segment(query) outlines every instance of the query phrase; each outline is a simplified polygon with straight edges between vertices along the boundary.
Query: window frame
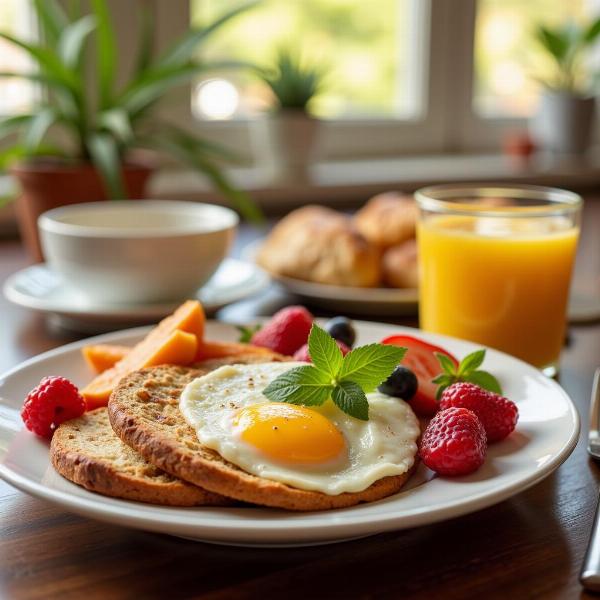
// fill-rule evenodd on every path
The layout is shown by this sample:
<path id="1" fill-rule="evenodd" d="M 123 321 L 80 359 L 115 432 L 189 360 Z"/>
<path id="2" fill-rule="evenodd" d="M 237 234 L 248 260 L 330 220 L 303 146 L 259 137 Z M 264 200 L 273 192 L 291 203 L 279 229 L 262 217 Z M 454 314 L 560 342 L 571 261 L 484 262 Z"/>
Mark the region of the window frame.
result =
<path id="1" fill-rule="evenodd" d="M 413 58 L 419 62 L 410 72 L 423 72 L 422 79 L 410 81 L 423 100 L 422 115 L 411 119 L 344 119 L 323 121 L 316 159 L 328 161 L 456 152 L 497 151 L 507 130 L 526 128 L 528 119 L 504 117 L 490 118 L 476 113 L 473 100 L 474 73 L 474 47 L 477 0 L 411 0 L 412 31 L 418 45 L 413 47 Z M 184 86 L 159 108 L 159 116 L 192 130 L 196 133 L 236 148 L 242 156 L 253 157 L 252 164 L 260 164 L 260 119 L 221 121 L 198 120 L 191 112 L 191 86 Z M 190 26 L 190 0 L 144 0 L 153 6 L 156 21 L 155 48 L 158 53 L 166 48 Z M 137 34 L 137 7 L 135 2 L 108 1 L 114 18 L 117 41 L 122 54 L 116 79 L 124 80 L 136 50 Z"/>
<path id="2" fill-rule="evenodd" d="M 410 153 L 428 153 L 444 151 L 447 145 L 444 119 L 447 107 L 443 99 L 443 89 L 447 59 L 448 16 L 452 14 L 451 0 L 411 0 L 411 16 L 413 23 L 411 30 L 415 32 L 417 46 L 414 55 L 419 61 L 414 70 L 424 72 L 421 81 L 410 81 L 423 99 L 423 110 L 420 116 L 410 119 L 341 119 L 322 121 L 320 143 L 317 153 L 317 159 L 337 160 L 362 157 L 389 156 Z M 176 107 L 170 106 L 170 118 L 189 127 L 191 122 L 195 131 L 225 143 L 233 144 L 243 153 L 252 155 L 255 141 L 255 128 L 260 127 L 260 120 L 203 121 L 193 117 L 188 96 Z M 178 11 L 160 0 L 155 4 L 157 21 L 157 47 L 163 49 L 188 26 L 190 21 L 190 8 L 188 0 L 177 0 Z"/>

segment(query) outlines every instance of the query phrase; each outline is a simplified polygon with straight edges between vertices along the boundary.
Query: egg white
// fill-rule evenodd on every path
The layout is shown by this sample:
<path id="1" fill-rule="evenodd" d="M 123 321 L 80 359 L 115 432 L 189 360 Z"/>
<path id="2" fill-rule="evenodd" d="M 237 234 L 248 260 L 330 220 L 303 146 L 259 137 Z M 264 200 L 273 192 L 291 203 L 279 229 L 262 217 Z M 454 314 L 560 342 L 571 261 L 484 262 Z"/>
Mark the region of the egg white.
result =
<path id="1" fill-rule="evenodd" d="M 261 392 L 269 383 L 287 370 L 307 363 L 275 362 L 251 365 L 230 365 L 221 367 L 189 383 L 181 394 L 179 406 L 184 418 L 195 431 L 202 444 L 218 452 L 222 457 L 246 471 L 260 477 L 285 483 L 300 489 L 319 491 L 330 495 L 362 491 L 381 478 L 405 473 L 412 467 L 417 450 L 416 442 L 420 432 L 419 422 L 407 402 L 376 392 L 367 395 L 369 402 L 369 421 L 362 421 L 345 414 L 330 401 L 319 407 L 310 407 L 330 419 L 341 432 L 346 442 L 347 452 L 336 461 L 318 465 L 285 464 L 265 455 L 252 445 L 245 442 L 235 430 L 234 421 L 238 411 L 247 406 L 270 402 Z"/>

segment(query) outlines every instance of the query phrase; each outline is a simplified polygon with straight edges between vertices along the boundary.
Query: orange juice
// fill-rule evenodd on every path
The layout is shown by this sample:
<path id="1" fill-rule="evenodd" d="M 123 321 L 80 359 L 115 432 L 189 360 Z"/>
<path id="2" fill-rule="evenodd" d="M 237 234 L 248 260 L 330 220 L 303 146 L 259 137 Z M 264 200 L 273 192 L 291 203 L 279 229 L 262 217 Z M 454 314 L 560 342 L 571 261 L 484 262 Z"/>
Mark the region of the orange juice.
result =
<path id="1" fill-rule="evenodd" d="M 502 350 L 541 368 L 553 365 L 558 359 L 565 335 L 567 301 L 579 230 L 569 219 L 558 217 L 530 219 L 526 218 L 438 215 L 433 215 L 419 222 L 418 231 L 419 258 L 422 277 L 420 291 L 420 321 L 422 329 L 470 340 Z"/>

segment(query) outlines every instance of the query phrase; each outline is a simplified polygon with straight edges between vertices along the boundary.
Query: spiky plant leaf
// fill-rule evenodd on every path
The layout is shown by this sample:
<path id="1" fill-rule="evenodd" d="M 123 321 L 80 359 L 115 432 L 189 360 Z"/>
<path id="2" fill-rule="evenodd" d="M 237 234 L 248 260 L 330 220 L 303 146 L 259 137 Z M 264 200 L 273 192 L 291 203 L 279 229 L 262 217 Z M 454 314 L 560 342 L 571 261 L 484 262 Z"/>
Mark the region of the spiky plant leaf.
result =
<path id="1" fill-rule="evenodd" d="M 116 71 L 117 63 L 117 49 L 113 27 L 112 27 L 110 15 L 105 0 L 92 0 L 92 7 L 98 24 L 97 39 L 97 51 L 98 73 L 100 97 L 100 104 L 101 108 L 106 108 L 111 102 L 114 75 Z"/>

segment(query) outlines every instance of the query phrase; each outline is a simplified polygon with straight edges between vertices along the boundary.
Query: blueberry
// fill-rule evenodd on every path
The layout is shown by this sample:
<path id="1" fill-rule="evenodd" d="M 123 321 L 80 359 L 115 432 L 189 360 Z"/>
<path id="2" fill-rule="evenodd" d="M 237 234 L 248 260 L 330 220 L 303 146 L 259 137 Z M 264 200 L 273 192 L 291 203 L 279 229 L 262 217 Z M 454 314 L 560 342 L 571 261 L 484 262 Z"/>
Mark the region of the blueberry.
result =
<path id="1" fill-rule="evenodd" d="M 345 344 L 347 347 L 352 348 L 356 339 L 356 333 L 351 320 L 345 317 L 339 316 L 331 319 L 325 324 L 325 330 L 335 339 Z"/>
<path id="2" fill-rule="evenodd" d="M 418 380 L 414 373 L 406 367 L 398 365 L 388 379 L 377 388 L 382 393 L 391 396 L 401 398 L 405 400 L 410 400 L 416 394 L 418 386 Z"/>

